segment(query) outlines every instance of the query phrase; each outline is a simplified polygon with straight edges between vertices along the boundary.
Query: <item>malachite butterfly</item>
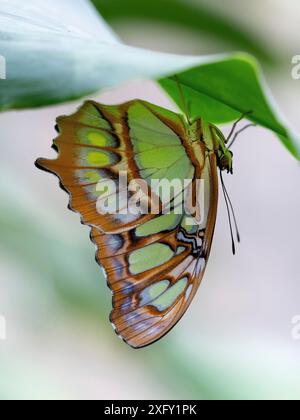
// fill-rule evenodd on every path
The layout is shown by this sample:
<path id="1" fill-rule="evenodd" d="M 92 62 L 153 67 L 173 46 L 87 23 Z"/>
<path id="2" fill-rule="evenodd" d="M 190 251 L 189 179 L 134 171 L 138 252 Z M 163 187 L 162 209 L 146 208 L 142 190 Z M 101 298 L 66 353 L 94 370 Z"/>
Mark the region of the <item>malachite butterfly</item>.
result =
<path id="1" fill-rule="evenodd" d="M 120 105 L 110 106 L 88 101 L 72 116 L 57 118 L 58 135 L 53 146 L 58 153 L 57 160 L 38 159 L 37 166 L 58 176 L 62 187 L 70 194 L 70 208 L 80 214 L 83 223 L 91 227 L 91 239 L 97 248 L 96 260 L 104 269 L 113 297 L 113 309 L 110 319 L 118 335 L 133 348 L 142 348 L 155 342 L 168 333 L 182 317 L 191 303 L 202 280 L 209 256 L 216 222 L 218 195 L 218 181 L 217 170 L 232 172 L 232 153 L 227 147 L 225 138 L 217 127 L 200 119 L 189 121 L 186 117 L 141 100 L 135 100 Z M 191 187 L 198 180 L 203 179 L 206 199 L 202 209 L 201 222 L 191 223 L 196 216 L 183 212 L 179 215 L 171 205 L 168 213 L 162 212 L 161 196 L 157 193 L 161 211 L 155 214 L 105 214 L 98 211 L 97 203 L 102 200 L 98 187 L 102 180 L 116 180 L 121 172 L 125 172 L 129 182 L 139 179 L 146 181 L 149 188 L 152 180 L 189 179 Z M 113 194 L 120 195 L 122 191 L 120 187 Z M 192 192 L 189 187 L 183 196 Z"/>

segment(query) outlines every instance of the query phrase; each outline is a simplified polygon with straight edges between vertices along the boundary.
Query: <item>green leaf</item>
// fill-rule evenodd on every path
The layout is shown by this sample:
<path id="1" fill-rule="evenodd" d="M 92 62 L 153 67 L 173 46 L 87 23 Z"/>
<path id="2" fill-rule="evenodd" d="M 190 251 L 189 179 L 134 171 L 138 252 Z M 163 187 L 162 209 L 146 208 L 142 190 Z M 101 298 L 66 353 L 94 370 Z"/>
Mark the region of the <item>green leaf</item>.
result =
<path id="1" fill-rule="evenodd" d="M 101 45 L 111 48 L 109 44 L 118 43 L 118 38 L 96 12 L 87 0 L 77 0 L 74 6 L 73 0 L 54 0 L 50 2 L 43 2 L 39 0 L 28 0 L 24 8 L 22 0 L 2 0 L 0 6 L 0 55 L 5 57 L 7 80 L 0 80 L 0 111 L 15 108 L 28 108 L 54 104 L 81 97 L 86 94 L 93 92 L 105 86 L 108 62 L 101 63 Z"/>
<path id="2" fill-rule="evenodd" d="M 191 30 L 200 37 L 204 34 L 219 41 L 221 40 L 222 44 L 227 43 L 228 47 L 244 51 L 253 54 L 263 62 L 270 65 L 274 65 L 277 61 L 270 52 L 256 36 L 247 32 L 245 28 L 240 27 L 234 20 L 229 19 L 211 10 L 204 4 L 197 0 L 197 4 L 183 0 L 153 0 L 149 1 L 131 0 L 92 0 L 92 2 L 106 20 L 114 26 L 120 21 L 128 21 L 133 22 L 150 21 L 179 26 L 187 30 Z"/>
<path id="3" fill-rule="evenodd" d="M 247 118 L 258 125 L 265 127 L 276 133 L 285 146 L 296 158 L 300 161 L 300 137 L 282 123 L 283 119 L 279 114 L 270 93 L 266 93 L 268 89 L 257 63 L 251 56 L 244 54 L 238 54 L 221 61 L 203 65 L 179 74 L 177 78 L 182 88 L 185 98 L 190 102 L 190 117 L 201 117 L 215 123 L 224 123 L 238 119 L 242 114 L 251 113 Z M 184 107 L 183 100 L 180 94 L 178 84 L 174 78 L 162 78 L 160 83 L 182 110 Z"/>
<path id="4" fill-rule="evenodd" d="M 290 134 L 290 130 L 282 123 L 282 118 L 275 113 L 273 105 L 264 87 L 258 67 L 253 59 L 247 55 L 195 56 L 186 56 L 153 52 L 121 44 L 103 21 L 93 11 L 90 4 L 84 0 L 77 0 L 75 4 L 72 0 L 54 0 L 50 4 L 36 0 L 27 0 L 25 9 L 21 0 L 3 0 L 1 4 L 0 21 L 0 54 L 6 58 L 7 66 L 7 80 L 0 80 L 0 110 L 27 108 L 54 104 L 81 97 L 105 88 L 115 86 L 130 80 L 143 78 L 158 80 L 175 101 L 179 104 L 178 90 L 171 76 L 177 74 L 182 85 L 187 100 L 192 100 L 192 112 L 194 116 L 202 116 L 213 123 L 230 122 L 243 112 L 253 111 L 252 120 L 276 133 L 280 139 L 295 157 L 300 160 L 300 142 L 298 136 Z"/>

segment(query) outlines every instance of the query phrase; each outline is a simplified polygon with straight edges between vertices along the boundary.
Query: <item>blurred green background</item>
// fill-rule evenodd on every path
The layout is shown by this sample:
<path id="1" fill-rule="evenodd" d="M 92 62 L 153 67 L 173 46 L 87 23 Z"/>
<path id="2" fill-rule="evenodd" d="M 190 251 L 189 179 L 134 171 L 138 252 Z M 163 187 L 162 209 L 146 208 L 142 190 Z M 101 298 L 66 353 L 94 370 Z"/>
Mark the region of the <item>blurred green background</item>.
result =
<path id="1" fill-rule="evenodd" d="M 259 128 L 245 133 L 235 147 L 235 174 L 226 181 L 236 208 L 243 237 L 237 257 L 232 258 L 225 207 L 221 196 L 217 228 L 210 262 L 204 283 L 194 303 L 182 321 L 166 338 L 145 350 L 133 351 L 117 338 L 108 321 L 112 298 L 94 258 L 94 247 L 89 241 L 88 228 L 80 225 L 79 217 L 66 209 L 68 198 L 59 188 L 56 178 L 40 172 L 33 165 L 38 156 L 56 156 L 49 148 L 55 135 L 54 124 L 57 115 L 72 113 L 80 102 L 34 111 L 12 112 L 0 115 L 0 291 L 0 315 L 6 318 L 7 338 L 0 341 L 0 399 L 300 399 L 300 341 L 292 340 L 292 317 L 300 314 L 299 223 L 300 190 L 298 165 L 271 133 Z M 300 52 L 300 5 L 297 0 L 201 1 L 160 0 L 160 9 L 152 8 L 134 0 L 94 0 L 95 4 L 124 41 L 130 44 L 168 52 L 203 54 L 236 50 L 246 50 L 255 54 L 262 62 L 275 97 L 289 120 L 299 132 L 300 82 L 291 78 L 291 58 Z M 93 97 L 101 102 L 114 103 L 137 97 L 168 107 L 174 107 L 154 82 L 138 81 Z"/>

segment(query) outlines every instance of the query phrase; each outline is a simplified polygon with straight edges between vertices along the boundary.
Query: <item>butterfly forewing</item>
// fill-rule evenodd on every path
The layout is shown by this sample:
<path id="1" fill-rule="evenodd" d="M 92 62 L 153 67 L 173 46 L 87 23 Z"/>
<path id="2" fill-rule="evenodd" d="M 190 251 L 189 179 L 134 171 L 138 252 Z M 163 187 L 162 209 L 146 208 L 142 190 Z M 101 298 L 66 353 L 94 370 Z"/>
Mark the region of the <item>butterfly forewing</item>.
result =
<path id="1" fill-rule="evenodd" d="M 104 269 L 113 295 L 113 308 L 111 320 L 119 336 L 131 346 L 137 348 L 143 347 L 156 341 L 166 334 L 181 318 L 190 304 L 201 282 L 209 255 L 215 225 L 218 193 L 216 159 L 214 154 L 206 154 L 204 145 L 200 143 L 201 133 L 201 121 L 196 124 L 199 141 L 195 142 L 191 139 L 189 129 L 181 116 L 151 104 L 139 100 L 116 106 L 107 106 L 88 101 L 74 116 L 58 118 L 59 136 L 54 143 L 59 157 L 53 161 L 42 159 L 38 160 L 38 166 L 57 175 L 63 187 L 70 195 L 70 208 L 80 213 L 83 223 L 92 227 L 91 238 L 97 247 L 97 260 Z M 117 180 L 121 172 L 127 174 L 127 183 L 110 194 L 119 198 L 125 188 L 127 201 L 131 199 L 133 193 L 128 188 L 130 182 L 139 179 L 145 181 L 146 195 L 155 196 L 159 211 L 154 214 L 100 214 L 97 205 L 103 200 L 99 193 L 99 184 L 106 179 Z M 192 217 L 184 211 L 177 213 L 177 206 L 191 193 L 193 184 L 201 177 L 205 181 L 205 206 L 201 224 L 191 224 Z M 182 180 L 182 194 L 178 200 L 178 191 L 166 197 L 153 186 L 164 180 L 171 181 L 175 179 Z"/>

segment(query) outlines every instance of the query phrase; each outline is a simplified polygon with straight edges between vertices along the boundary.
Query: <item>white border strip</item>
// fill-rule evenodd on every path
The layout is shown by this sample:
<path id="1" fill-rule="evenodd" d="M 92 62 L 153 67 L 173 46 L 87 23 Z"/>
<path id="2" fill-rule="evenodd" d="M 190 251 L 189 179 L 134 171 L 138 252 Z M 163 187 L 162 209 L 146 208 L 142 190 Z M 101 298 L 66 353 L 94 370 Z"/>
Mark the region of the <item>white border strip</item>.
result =
<path id="1" fill-rule="evenodd" d="M 6 78 L 6 60 L 4 56 L 0 55 L 0 80 L 5 80 Z"/>

